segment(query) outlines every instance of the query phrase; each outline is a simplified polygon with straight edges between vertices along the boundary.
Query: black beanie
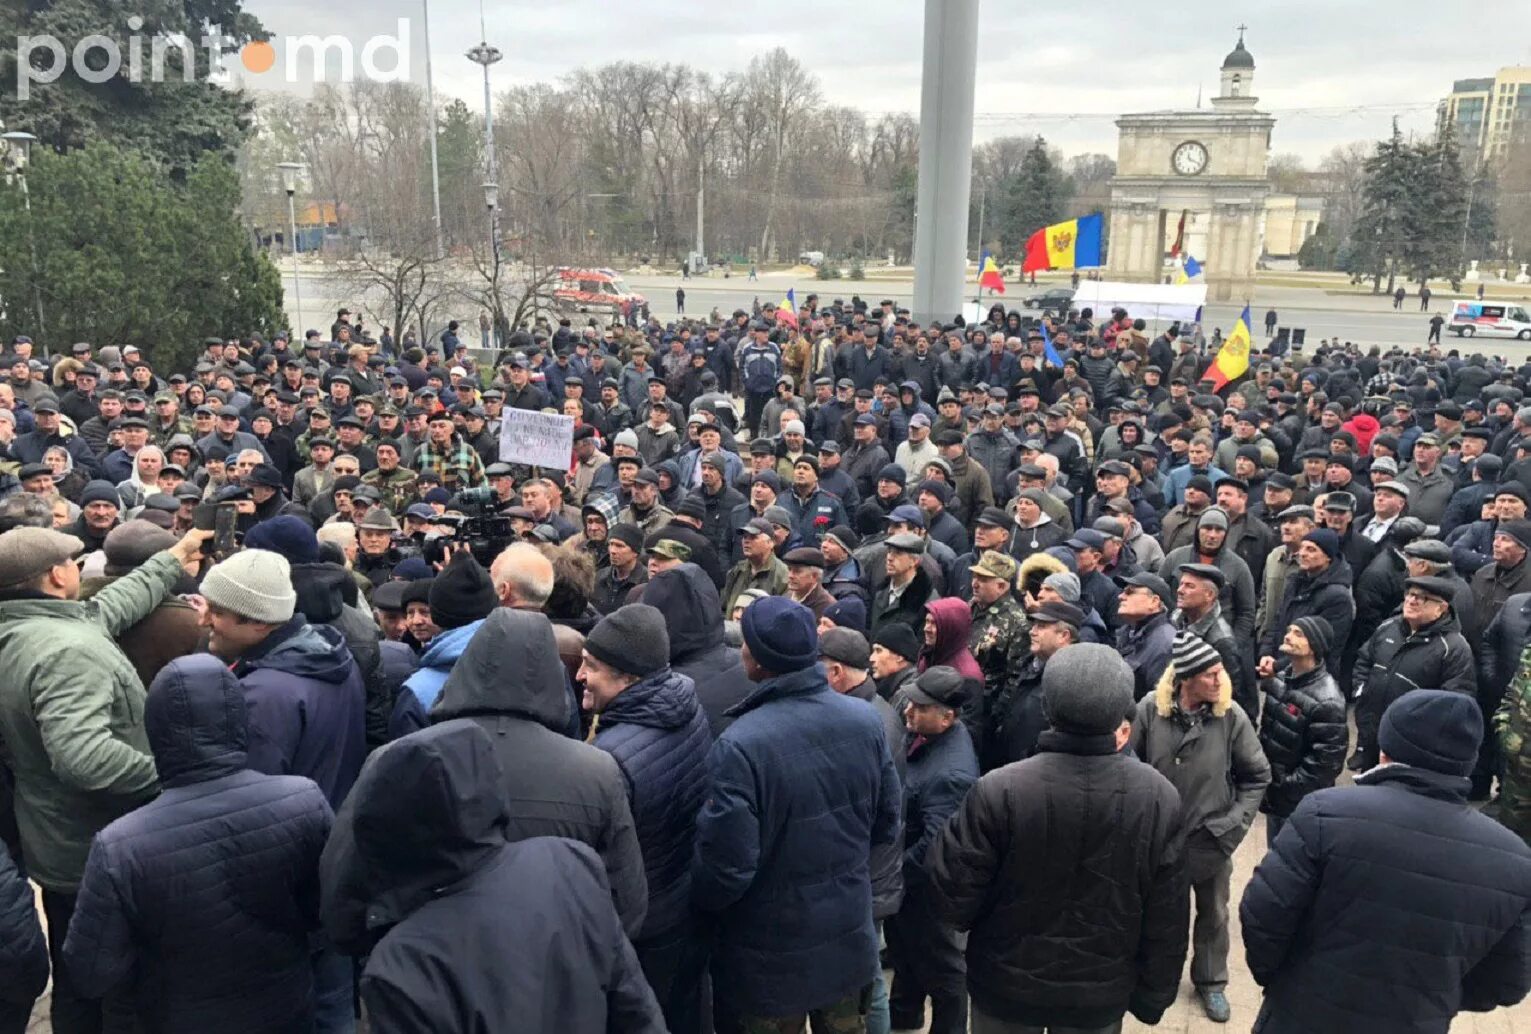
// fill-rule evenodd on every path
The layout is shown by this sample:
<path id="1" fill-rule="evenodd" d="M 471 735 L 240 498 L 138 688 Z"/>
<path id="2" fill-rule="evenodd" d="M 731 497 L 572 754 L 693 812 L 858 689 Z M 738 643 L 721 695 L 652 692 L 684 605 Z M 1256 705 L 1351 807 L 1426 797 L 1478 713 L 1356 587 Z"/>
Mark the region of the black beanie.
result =
<path id="1" fill-rule="evenodd" d="M 432 622 L 443 631 L 464 626 L 488 616 L 499 603 L 490 575 L 469 552 L 459 552 L 453 556 L 451 563 L 431 581 L 428 597 Z"/>
<path id="2" fill-rule="evenodd" d="M 909 624 L 897 621 L 886 624 L 874 634 L 872 641 L 873 645 L 879 645 L 911 662 L 918 661 L 922 647 L 922 643 Z"/>
<path id="3" fill-rule="evenodd" d="M 1334 631 L 1330 623 L 1322 616 L 1312 615 L 1298 618 L 1291 623 L 1299 628 L 1309 643 L 1315 657 L 1321 662 L 1327 657 L 1333 646 Z"/>
<path id="4" fill-rule="evenodd" d="M 637 525 L 629 523 L 620 523 L 609 526 L 608 539 L 619 541 L 634 551 L 641 554 L 643 550 L 644 533 Z"/>
<path id="5" fill-rule="evenodd" d="M 645 603 L 624 605 L 605 617 L 596 625 L 585 639 L 584 648 L 591 656 L 619 671 L 643 678 L 669 667 L 669 639 L 664 616 L 659 610 Z"/>

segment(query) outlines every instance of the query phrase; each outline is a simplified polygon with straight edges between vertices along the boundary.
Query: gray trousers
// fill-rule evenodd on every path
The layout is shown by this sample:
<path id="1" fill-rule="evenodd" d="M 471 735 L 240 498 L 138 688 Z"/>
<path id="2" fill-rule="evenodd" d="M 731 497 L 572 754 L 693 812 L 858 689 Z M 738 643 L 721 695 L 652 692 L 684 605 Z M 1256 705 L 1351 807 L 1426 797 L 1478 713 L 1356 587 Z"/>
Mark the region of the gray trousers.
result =
<path id="1" fill-rule="evenodd" d="M 1207 876 L 1192 881 L 1193 906 L 1191 979 L 1197 990 L 1222 991 L 1228 982 L 1227 959 L 1230 945 L 1229 926 L 1229 907 L 1232 860 L 1223 857 Z"/>
<path id="2" fill-rule="evenodd" d="M 1120 1034 L 1123 1024 L 1122 1019 L 1104 1027 L 1084 1028 L 1052 1026 L 1044 1027 L 1011 1022 L 995 1018 L 986 1014 L 975 1006 L 971 1011 L 971 1034 Z"/>

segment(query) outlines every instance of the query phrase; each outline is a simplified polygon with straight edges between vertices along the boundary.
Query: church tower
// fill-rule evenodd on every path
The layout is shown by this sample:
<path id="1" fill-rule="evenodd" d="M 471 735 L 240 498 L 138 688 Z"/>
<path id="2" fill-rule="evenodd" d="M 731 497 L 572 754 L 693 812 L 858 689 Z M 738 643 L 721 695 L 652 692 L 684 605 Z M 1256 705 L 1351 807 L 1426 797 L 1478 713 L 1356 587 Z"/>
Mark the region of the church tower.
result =
<path id="1" fill-rule="evenodd" d="M 1214 109 L 1254 111 L 1258 99 L 1253 95 L 1254 61 L 1249 51 L 1245 48 L 1243 36 L 1244 30 L 1241 26 L 1239 37 L 1235 47 L 1224 59 L 1220 72 L 1220 94 L 1211 101 Z"/>

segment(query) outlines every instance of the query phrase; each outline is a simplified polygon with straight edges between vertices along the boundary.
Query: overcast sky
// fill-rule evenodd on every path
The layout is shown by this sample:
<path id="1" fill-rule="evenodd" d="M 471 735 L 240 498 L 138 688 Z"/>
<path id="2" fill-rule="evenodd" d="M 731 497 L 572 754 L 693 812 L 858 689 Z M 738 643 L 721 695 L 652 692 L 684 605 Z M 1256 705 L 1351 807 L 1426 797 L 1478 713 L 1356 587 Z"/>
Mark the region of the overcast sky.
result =
<path id="1" fill-rule="evenodd" d="M 1113 119 L 1118 113 L 1194 107 L 1199 86 L 1208 98 L 1217 91 L 1218 67 L 1237 37 L 1236 24 L 1248 21 L 1247 46 L 1256 59 L 1255 90 L 1262 108 L 1278 116 L 1273 148 L 1315 162 L 1335 144 L 1379 138 L 1396 114 L 1405 131 L 1430 132 L 1436 104 L 1457 77 L 1492 76 L 1502 65 L 1531 64 L 1531 4 L 1523 0 L 1480 0 L 1472 5 L 1470 27 L 1439 4 L 1417 1 L 1293 0 L 1284 4 L 1187 0 L 1174 3 L 1105 2 L 1041 5 L 986 0 L 981 16 L 975 139 L 1040 132 L 1068 153 L 1117 152 Z M 492 71 L 493 87 L 556 80 L 575 69 L 621 59 L 684 63 L 715 73 L 742 70 L 755 55 L 783 45 L 818 76 L 826 100 L 875 115 L 888 110 L 918 113 L 924 4 L 908 0 L 726 0 L 495 0 L 487 5 L 487 36 L 506 56 Z M 424 80 L 419 0 L 247 0 L 247 7 L 274 35 L 281 56 L 283 36 L 340 34 L 362 42 L 372 33 L 394 33 L 396 18 L 410 19 L 411 79 Z M 430 0 L 431 51 L 438 95 L 463 97 L 478 111 L 482 105 L 482 73 L 462 55 L 480 39 L 478 0 Z M 251 90 L 282 89 L 280 56 L 277 71 L 243 79 Z"/>

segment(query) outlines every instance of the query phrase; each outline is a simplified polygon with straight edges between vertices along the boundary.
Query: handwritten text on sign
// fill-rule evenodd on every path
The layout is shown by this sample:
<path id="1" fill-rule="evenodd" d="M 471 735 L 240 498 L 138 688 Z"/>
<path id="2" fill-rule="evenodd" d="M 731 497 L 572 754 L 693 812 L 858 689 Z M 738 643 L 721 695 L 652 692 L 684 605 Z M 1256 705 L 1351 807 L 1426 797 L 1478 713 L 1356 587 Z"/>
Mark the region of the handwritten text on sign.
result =
<path id="1" fill-rule="evenodd" d="M 571 464 L 574 427 L 574 418 L 570 416 L 507 408 L 502 415 L 500 457 L 501 461 L 566 470 Z"/>

